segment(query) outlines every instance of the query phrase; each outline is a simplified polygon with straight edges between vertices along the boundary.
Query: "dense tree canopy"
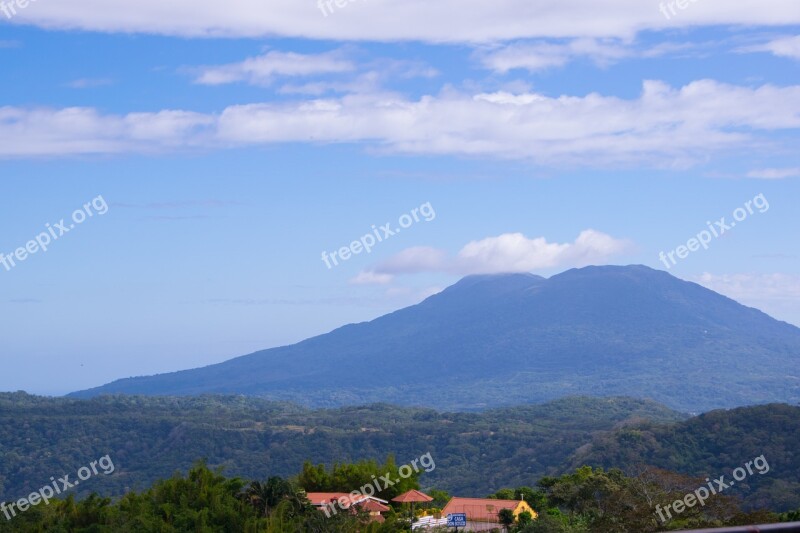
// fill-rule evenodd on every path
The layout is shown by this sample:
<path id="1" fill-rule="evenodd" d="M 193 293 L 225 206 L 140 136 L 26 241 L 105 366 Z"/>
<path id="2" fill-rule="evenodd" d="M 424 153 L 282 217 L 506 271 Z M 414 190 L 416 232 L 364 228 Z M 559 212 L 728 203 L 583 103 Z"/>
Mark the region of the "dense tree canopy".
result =
<path id="1" fill-rule="evenodd" d="M 303 491 L 295 482 L 274 476 L 263 482 L 254 481 L 248 485 L 240 478 L 227 478 L 218 471 L 213 471 L 200 461 L 185 475 L 176 475 L 169 479 L 156 482 L 152 487 L 140 493 L 130 492 L 117 501 L 92 495 L 78 502 L 71 496 L 63 500 L 53 500 L 47 505 L 40 504 L 15 517 L 10 521 L 0 520 L 0 531 L 31 533 L 43 531 L 61 533 L 176 532 L 217 533 L 222 532 L 265 533 L 320 533 L 350 531 L 358 533 L 386 533 L 406 530 L 408 525 L 392 513 L 388 514 L 386 522 L 382 524 L 370 522 L 366 513 L 337 513 L 328 517 L 310 504 Z"/>

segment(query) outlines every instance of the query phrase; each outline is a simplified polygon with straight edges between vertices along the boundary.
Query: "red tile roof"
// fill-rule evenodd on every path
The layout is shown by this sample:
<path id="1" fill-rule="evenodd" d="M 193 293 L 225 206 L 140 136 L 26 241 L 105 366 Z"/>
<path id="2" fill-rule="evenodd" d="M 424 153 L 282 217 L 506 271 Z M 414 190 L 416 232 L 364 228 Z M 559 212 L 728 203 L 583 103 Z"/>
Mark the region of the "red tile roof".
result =
<path id="1" fill-rule="evenodd" d="M 341 498 L 345 498 L 342 502 L 345 507 L 349 507 L 351 503 L 349 493 L 339 492 L 310 492 L 305 495 L 313 505 L 321 506 L 338 501 Z"/>
<path id="2" fill-rule="evenodd" d="M 453 497 L 448 503 L 442 511 L 443 515 L 454 513 L 465 513 L 468 520 L 479 521 L 489 521 L 494 522 L 498 520 L 498 514 L 501 509 L 509 509 L 514 511 L 521 502 L 520 500 L 506 500 Z"/>
<path id="3" fill-rule="evenodd" d="M 412 489 L 392 499 L 393 502 L 403 503 L 416 502 L 428 502 L 433 501 L 433 498 L 425 494 L 420 491 Z"/>
<path id="4" fill-rule="evenodd" d="M 379 502 L 371 499 L 369 499 L 362 502 L 357 503 L 358 507 L 366 510 L 370 512 L 385 512 L 390 510 L 390 507 L 386 506 Z"/>
<path id="5" fill-rule="evenodd" d="M 353 498 L 350 493 L 340 492 L 310 492 L 305 495 L 313 505 L 322 507 L 326 505 L 331 504 L 344 509 L 348 509 L 352 505 L 357 505 L 369 511 L 382 512 L 388 511 L 391 509 L 385 505 L 387 501 L 361 494 Z M 336 502 L 341 501 L 341 506 Z"/>

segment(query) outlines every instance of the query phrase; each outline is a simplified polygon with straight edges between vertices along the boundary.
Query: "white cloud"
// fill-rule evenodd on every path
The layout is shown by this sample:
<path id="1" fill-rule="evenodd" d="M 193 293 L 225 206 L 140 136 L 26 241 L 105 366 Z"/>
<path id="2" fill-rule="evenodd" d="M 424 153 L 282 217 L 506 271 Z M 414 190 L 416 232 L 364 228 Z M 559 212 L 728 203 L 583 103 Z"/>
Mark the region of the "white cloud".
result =
<path id="1" fill-rule="evenodd" d="M 94 109 L 84 108 L 66 108 L 58 110 L 43 108 L 28 109 L 12 107 L 0 107 L 0 139 L 5 145 L 0 148 L 0 157 L 54 156 L 88 154 L 109 154 L 131 152 L 148 152 L 194 146 L 204 142 L 202 132 L 214 124 L 214 118 L 203 114 L 181 111 L 163 111 L 155 113 L 132 113 L 124 116 L 112 115 L 102 115 Z"/>
<path id="2" fill-rule="evenodd" d="M 432 78 L 439 75 L 438 71 L 426 64 L 414 61 L 407 61 L 382 58 L 359 66 L 364 72 L 352 73 L 333 79 L 317 80 L 294 84 L 284 84 L 277 91 L 283 94 L 295 94 L 319 96 L 329 92 L 360 94 L 367 94 L 382 91 L 381 87 L 390 79 Z"/>
<path id="3" fill-rule="evenodd" d="M 747 177 L 751 178 L 773 180 L 800 177 L 800 167 L 793 168 L 773 168 L 759 169 L 751 171 L 747 174 Z"/>
<path id="4" fill-rule="evenodd" d="M 768 52 L 780 57 L 786 57 L 794 59 L 800 59 L 800 36 L 790 36 L 776 39 L 764 44 L 743 48 L 742 51 L 747 52 Z"/>
<path id="5" fill-rule="evenodd" d="M 256 85 L 265 85 L 270 83 L 277 77 L 294 77 L 349 72 L 355 69 L 355 65 L 348 60 L 344 59 L 339 52 L 334 52 L 312 55 L 289 52 L 271 51 L 260 56 L 247 59 L 241 62 L 218 66 L 200 68 L 200 72 L 195 81 L 200 84 L 211 85 L 227 84 L 237 82 L 246 82 Z"/>
<path id="6" fill-rule="evenodd" d="M 590 59 L 600 67 L 635 54 L 631 48 L 615 43 L 606 43 L 595 39 L 583 38 L 557 44 L 544 42 L 515 44 L 496 50 L 480 54 L 480 60 L 484 67 L 500 73 L 505 73 L 511 70 L 520 69 L 531 71 L 537 71 L 555 67 L 560 67 L 577 58 L 585 57 Z"/>
<path id="7" fill-rule="evenodd" d="M 547 99 L 540 95 L 533 93 L 514 94 L 504 91 L 499 91 L 494 93 L 487 93 L 479 94 L 474 97 L 474 101 L 483 101 L 495 104 L 508 104 L 521 106 L 531 104 L 538 101 L 543 101 Z"/>
<path id="8" fill-rule="evenodd" d="M 482 273 L 525 272 L 561 266 L 583 266 L 602 262 L 625 251 L 629 246 L 628 241 L 615 239 L 606 234 L 589 229 L 582 232 L 573 243 L 548 243 L 544 237 L 529 239 L 520 233 L 506 234 L 471 242 L 462 248 L 454 264 L 454 269 L 463 274 Z"/>
<path id="9" fill-rule="evenodd" d="M 436 248 L 426 247 L 409 248 L 359 275 L 368 280 L 371 276 L 425 273 L 444 273 L 462 275 L 492 273 L 523 272 L 566 266 L 573 267 L 604 263 L 610 258 L 626 252 L 630 247 L 630 241 L 615 238 L 603 233 L 590 229 L 584 231 L 571 243 L 550 243 L 544 237 L 528 238 L 520 233 L 511 233 L 469 242 L 453 257 L 449 257 L 445 251 Z"/>
<path id="10" fill-rule="evenodd" d="M 735 4 L 722 6 L 716 1 L 699 2 L 669 21 L 658 12 L 658 2 L 643 2 L 639 0 L 558 0 L 499 0 L 492 2 L 481 0 L 406 0 L 402 1 L 372 0 L 347 4 L 328 17 L 323 16 L 315 0 L 237 0 L 231 3 L 212 0 L 139 0 L 135 2 L 116 0 L 72 0 L 68 2 L 41 2 L 17 15 L 12 22 L 50 28 L 64 28 L 111 32 L 136 32 L 185 36 L 282 37 L 354 41 L 363 40 L 386 41 L 408 40 L 432 42 L 492 42 L 516 39 L 558 37 L 630 37 L 640 31 L 723 25 L 769 25 L 780 26 L 800 23 L 800 11 L 795 0 L 736 0 Z"/>
<path id="11" fill-rule="evenodd" d="M 570 248 L 570 244 L 548 243 L 544 237 L 529 239 L 520 233 L 512 233 L 470 242 L 458 252 L 457 269 L 475 273 L 524 272 L 536 269 L 556 266 Z"/>
<path id="12" fill-rule="evenodd" d="M 767 85 L 756 88 L 729 85 L 703 79 L 677 89 L 659 81 L 647 81 L 639 98 L 625 99 L 596 94 L 552 97 L 534 93 L 468 94 L 447 89 L 440 94 L 412 100 L 390 93 L 354 94 L 333 98 L 232 106 L 215 115 L 175 110 L 124 115 L 102 115 L 94 109 L 72 108 L 59 110 L 0 107 L 0 157 L 155 151 L 190 147 L 219 148 L 289 142 L 338 143 L 362 143 L 393 153 L 461 155 L 522 159 L 546 166 L 617 166 L 634 164 L 667 167 L 685 166 L 708 159 L 710 155 L 746 148 L 754 153 L 768 149 L 763 133 L 800 128 L 800 86 L 778 87 Z M 781 142 L 795 145 L 791 138 Z"/>
<path id="13" fill-rule="evenodd" d="M 383 285 L 391 283 L 393 276 L 389 274 L 381 274 L 367 271 L 363 271 L 349 281 L 350 284 L 357 285 Z"/>
<path id="14" fill-rule="evenodd" d="M 535 72 L 564 66 L 571 62 L 581 59 L 592 61 L 598 67 L 606 67 L 627 58 L 653 58 L 666 55 L 681 56 L 702 54 L 704 50 L 714 43 L 673 42 L 667 41 L 644 47 L 629 39 L 612 39 L 578 38 L 565 41 L 532 41 L 518 42 L 499 47 L 485 47 L 474 55 L 486 69 L 505 74 L 512 70 L 518 69 Z"/>
<path id="15" fill-rule="evenodd" d="M 156 113 L 132 113 L 125 116 L 124 121 L 126 132 L 131 139 L 146 142 L 155 142 L 159 144 L 170 143 L 181 145 L 187 143 L 192 144 L 201 140 L 196 137 L 197 133 L 214 124 L 214 118 L 200 113 L 167 110 Z"/>

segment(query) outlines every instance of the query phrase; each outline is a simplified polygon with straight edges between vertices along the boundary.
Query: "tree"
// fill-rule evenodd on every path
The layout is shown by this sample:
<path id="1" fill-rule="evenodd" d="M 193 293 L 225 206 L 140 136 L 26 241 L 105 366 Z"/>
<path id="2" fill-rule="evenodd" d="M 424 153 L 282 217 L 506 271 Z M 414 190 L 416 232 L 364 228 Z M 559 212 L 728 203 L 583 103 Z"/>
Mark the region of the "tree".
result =
<path id="1" fill-rule="evenodd" d="M 510 526 L 514 524 L 515 520 L 514 512 L 509 509 L 501 509 L 498 514 L 498 518 L 500 522 L 500 524 L 504 526 L 505 530 L 508 531 Z"/>
<path id="2" fill-rule="evenodd" d="M 515 490 L 513 499 L 518 500 L 525 500 L 535 510 L 542 508 L 542 509 L 547 507 L 547 494 L 543 490 L 535 489 L 525 486 L 519 487 Z"/>
<path id="3" fill-rule="evenodd" d="M 451 498 L 450 494 L 446 491 L 442 490 L 432 489 L 426 493 L 434 499 L 431 503 L 432 507 L 442 508 L 449 502 Z"/>
<path id="4" fill-rule="evenodd" d="M 280 477 L 272 476 L 264 483 L 257 481 L 252 481 L 244 494 L 244 498 L 256 509 L 260 516 L 266 517 L 270 515 L 270 511 L 274 508 L 282 501 L 287 500 L 291 502 L 293 508 L 297 510 L 303 505 L 302 497 L 298 495 L 298 489 L 294 487 L 292 483 Z"/>
<path id="5" fill-rule="evenodd" d="M 526 525 L 519 528 L 518 533 L 587 533 L 589 530 L 587 526 L 580 521 L 575 521 L 555 510 L 552 512 L 545 512 L 538 515 L 537 519 Z"/>
<path id="6" fill-rule="evenodd" d="M 307 462 L 303 466 L 303 470 L 298 477 L 298 485 L 309 492 L 344 492 L 359 491 L 363 486 L 372 485 L 375 495 L 382 499 L 389 500 L 411 489 L 419 489 L 419 480 L 420 472 L 415 471 L 406 465 L 397 466 L 394 456 L 390 454 L 382 465 L 373 460 L 363 460 L 356 463 L 335 463 L 329 472 L 323 464 L 315 466 Z M 402 468 L 404 476 L 400 476 Z"/>

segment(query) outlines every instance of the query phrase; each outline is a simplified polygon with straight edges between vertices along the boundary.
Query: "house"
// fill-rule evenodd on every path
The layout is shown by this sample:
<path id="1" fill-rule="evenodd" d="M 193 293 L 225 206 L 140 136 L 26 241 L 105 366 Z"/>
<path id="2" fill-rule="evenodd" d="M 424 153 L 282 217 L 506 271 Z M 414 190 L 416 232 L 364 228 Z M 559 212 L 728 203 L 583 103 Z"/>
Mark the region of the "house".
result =
<path id="1" fill-rule="evenodd" d="M 336 514 L 340 511 L 348 511 L 356 507 L 369 513 L 370 519 L 374 521 L 383 522 L 384 518 L 381 513 L 389 511 L 388 502 L 385 500 L 361 494 L 340 492 L 310 492 L 305 495 L 313 506 L 317 507 L 320 511 L 324 512 L 329 516 Z"/>
<path id="2" fill-rule="evenodd" d="M 534 519 L 539 515 L 523 500 L 508 500 L 452 497 L 441 513 L 445 516 L 449 514 L 462 513 L 467 514 L 467 522 L 499 523 L 499 512 L 504 509 L 509 509 L 513 512 L 515 517 L 521 513 L 527 511 Z"/>

